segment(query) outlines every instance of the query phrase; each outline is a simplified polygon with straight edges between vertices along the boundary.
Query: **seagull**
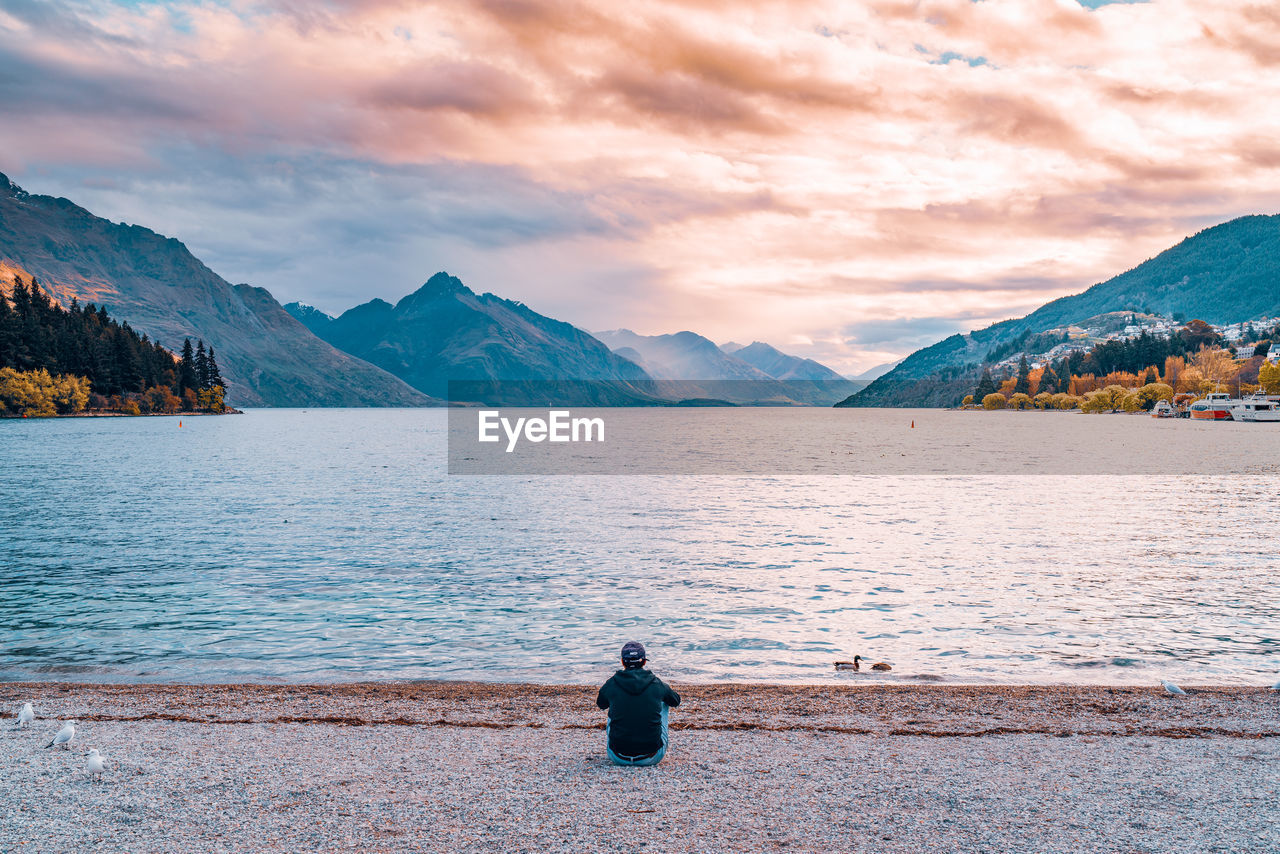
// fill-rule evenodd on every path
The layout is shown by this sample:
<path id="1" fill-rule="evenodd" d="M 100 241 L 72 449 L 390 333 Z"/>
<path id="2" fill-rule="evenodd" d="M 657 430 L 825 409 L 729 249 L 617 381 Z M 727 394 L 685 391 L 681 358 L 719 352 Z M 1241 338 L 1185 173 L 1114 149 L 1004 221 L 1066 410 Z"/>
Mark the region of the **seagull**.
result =
<path id="1" fill-rule="evenodd" d="M 1280 692 L 1280 681 L 1277 681 L 1271 688 L 1272 691 Z"/>
<path id="2" fill-rule="evenodd" d="M 35 717 L 32 704 L 27 701 L 21 709 L 17 717 L 17 726 L 21 728 L 26 728 L 30 722 L 34 720 Z"/>
<path id="3" fill-rule="evenodd" d="M 45 745 L 46 750 L 48 747 L 61 746 L 65 749 L 70 749 L 70 742 L 74 737 L 76 732 L 75 725 L 78 722 L 73 720 L 65 723 L 63 727 L 58 731 L 49 744 Z"/>
<path id="4" fill-rule="evenodd" d="M 104 763 L 97 749 L 89 749 L 87 756 L 86 770 L 90 777 L 91 781 L 100 780 L 104 770 Z"/>
<path id="5" fill-rule="evenodd" d="M 1168 694 L 1184 696 L 1188 693 L 1178 686 L 1167 680 L 1163 680 L 1161 684 Z"/>

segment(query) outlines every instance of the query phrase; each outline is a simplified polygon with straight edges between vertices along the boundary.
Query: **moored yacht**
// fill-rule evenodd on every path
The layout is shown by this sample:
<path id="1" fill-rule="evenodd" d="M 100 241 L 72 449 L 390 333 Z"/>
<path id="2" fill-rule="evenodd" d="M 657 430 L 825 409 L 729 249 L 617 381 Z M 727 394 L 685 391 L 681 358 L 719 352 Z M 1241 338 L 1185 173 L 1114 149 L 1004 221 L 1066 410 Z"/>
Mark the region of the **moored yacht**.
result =
<path id="1" fill-rule="evenodd" d="M 1234 401 L 1230 409 L 1231 418 L 1236 421 L 1251 422 L 1280 422 L 1280 404 L 1274 399 L 1265 395 L 1253 395 L 1238 401 Z"/>
<path id="2" fill-rule="evenodd" d="M 1242 403 L 1241 399 L 1232 398 L 1228 393 L 1211 393 L 1190 405 L 1190 417 L 1194 419 L 1207 420 L 1228 420 L 1232 419 L 1231 410 L 1233 405 Z"/>

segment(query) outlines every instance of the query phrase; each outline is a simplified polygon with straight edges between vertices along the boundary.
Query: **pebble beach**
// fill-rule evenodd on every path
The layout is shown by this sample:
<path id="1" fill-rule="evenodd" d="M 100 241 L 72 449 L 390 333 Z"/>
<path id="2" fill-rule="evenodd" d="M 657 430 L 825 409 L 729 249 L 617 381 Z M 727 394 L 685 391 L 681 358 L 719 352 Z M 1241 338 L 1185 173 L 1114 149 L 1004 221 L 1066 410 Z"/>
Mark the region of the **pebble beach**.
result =
<path id="1" fill-rule="evenodd" d="M 614 768 L 603 755 L 603 715 L 594 708 L 594 687 L 466 683 L 384 683 L 302 686 L 226 685 L 176 686 L 7 683 L 0 693 L 0 852 L 460 851 L 1169 852 L 1266 852 L 1280 849 L 1280 694 L 1259 688 L 1195 686 L 1185 698 L 1143 687 L 675 685 L 685 701 L 672 715 L 672 748 L 657 768 Z M 80 721 L 72 750 L 42 749 L 66 718 Z M 83 769 L 89 748 L 99 748 L 107 763 L 102 781 L 93 783 Z M 16 728 L 15 713 L 28 700 L 39 717 L 29 729 Z"/>

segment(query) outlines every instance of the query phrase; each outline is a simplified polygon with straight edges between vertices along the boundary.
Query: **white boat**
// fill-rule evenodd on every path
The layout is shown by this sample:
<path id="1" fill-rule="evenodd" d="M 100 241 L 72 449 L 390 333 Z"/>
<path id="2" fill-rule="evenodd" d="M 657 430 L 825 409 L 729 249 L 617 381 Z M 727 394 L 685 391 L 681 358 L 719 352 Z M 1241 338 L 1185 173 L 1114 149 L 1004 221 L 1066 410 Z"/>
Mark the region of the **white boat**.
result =
<path id="1" fill-rule="evenodd" d="M 1212 393 L 1190 405 L 1190 415 L 1191 419 L 1208 420 L 1228 420 L 1232 418 L 1231 410 L 1234 405 L 1242 403 L 1242 400 L 1234 398 L 1225 393 Z"/>
<path id="2" fill-rule="evenodd" d="M 1267 396 L 1255 395 L 1238 401 L 1233 401 L 1230 410 L 1231 418 L 1236 421 L 1247 422 L 1280 422 L 1280 404 Z"/>
<path id="3" fill-rule="evenodd" d="M 1169 400 L 1161 399 L 1156 402 L 1151 411 L 1152 417 L 1159 418 L 1174 418 L 1177 414 Z"/>

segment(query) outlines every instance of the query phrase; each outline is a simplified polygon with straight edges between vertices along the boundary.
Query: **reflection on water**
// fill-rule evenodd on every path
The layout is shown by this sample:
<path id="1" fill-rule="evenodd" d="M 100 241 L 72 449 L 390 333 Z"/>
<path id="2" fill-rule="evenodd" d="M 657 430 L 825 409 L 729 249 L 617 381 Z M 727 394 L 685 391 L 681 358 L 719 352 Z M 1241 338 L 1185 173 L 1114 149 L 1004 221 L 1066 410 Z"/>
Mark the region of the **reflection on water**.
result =
<path id="1" fill-rule="evenodd" d="M 1149 682 L 1163 674 L 1187 681 L 1274 683 L 1280 623 L 1274 523 L 1280 477 L 1176 477 L 448 477 L 444 472 L 444 412 L 416 410 L 260 410 L 232 418 L 112 419 L 0 422 L 0 678 L 187 681 L 461 678 L 550 682 L 589 681 L 606 672 L 624 639 L 642 639 L 656 665 L 676 680 L 850 680 L 931 678 L 1007 682 Z M 831 662 L 858 653 L 895 664 L 887 676 L 833 672 Z M 975 429 L 975 442 L 990 442 L 993 472 L 1002 466 L 997 419 Z M 903 418 L 900 412 L 846 409 L 851 431 L 864 419 Z M 790 413 L 799 432 L 820 421 L 801 409 Z"/>

